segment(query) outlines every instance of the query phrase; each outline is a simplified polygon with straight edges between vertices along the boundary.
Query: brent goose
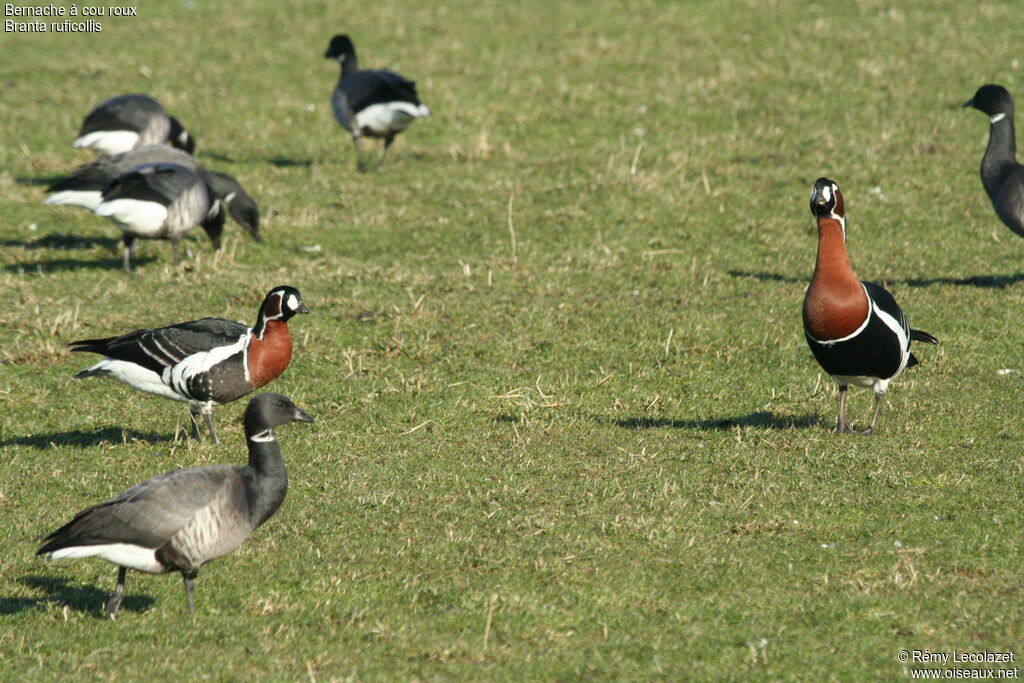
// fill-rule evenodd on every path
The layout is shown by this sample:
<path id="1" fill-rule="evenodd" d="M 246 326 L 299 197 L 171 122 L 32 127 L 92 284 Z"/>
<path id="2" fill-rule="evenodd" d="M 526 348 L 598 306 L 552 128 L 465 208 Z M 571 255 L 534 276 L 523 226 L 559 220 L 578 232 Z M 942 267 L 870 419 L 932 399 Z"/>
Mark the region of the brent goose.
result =
<path id="1" fill-rule="evenodd" d="M 287 493 L 287 472 L 273 428 L 295 421 L 314 422 L 312 418 L 283 395 L 268 393 L 255 396 L 248 404 L 243 421 L 248 449 L 247 466 L 209 466 L 181 469 L 147 479 L 107 501 L 80 511 L 72 520 L 49 535 L 36 553 L 54 559 L 97 557 L 119 566 L 116 589 L 104 605 L 105 613 L 115 619 L 122 602 L 127 568 L 151 574 L 182 573 L 188 612 L 194 612 L 193 584 L 200 567 L 235 550 L 280 507 Z"/>
<path id="2" fill-rule="evenodd" d="M 989 84 L 980 87 L 975 94 L 964 106 L 978 109 L 989 116 L 990 130 L 988 145 L 981 162 L 980 173 L 983 185 L 1000 220 L 1015 233 L 1024 237 L 1024 169 L 1015 157 L 1014 103 L 1011 94 L 1002 86 Z"/>
<path id="3" fill-rule="evenodd" d="M 79 206 L 93 210 L 102 202 L 102 190 L 116 177 L 140 165 L 163 163 L 176 164 L 196 173 L 203 179 L 211 196 L 225 204 L 231 217 L 257 241 L 263 240 L 259 231 L 259 210 L 255 202 L 233 177 L 205 169 L 190 153 L 163 145 L 149 145 L 119 154 L 100 158 L 79 166 L 66 178 L 56 182 L 48 187 L 49 196 L 43 203 L 49 205 L 68 205 Z"/>
<path id="4" fill-rule="evenodd" d="M 109 98 L 98 105 L 86 116 L 73 146 L 77 148 L 90 148 L 102 155 L 118 154 L 139 147 L 156 144 L 168 144 L 190 153 L 194 151 L 195 141 L 176 118 L 169 115 L 158 101 L 148 95 L 138 94 L 127 94 Z"/>
<path id="5" fill-rule="evenodd" d="M 224 212 L 220 201 L 211 196 L 206 184 L 195 172 L 177 164 L 159 163 L 134 167 L 109 182 L 102 191 L 101 201 L 94 210 L 97 215 L 108 218 L 122 231 L 124 244 L 123 265 L 124 272 L 131 272 L 131 258 L 136 252 L 138 239 L 162 239 L 171 241 L 174 261 L 179 260 L 179 244 L 182 237 L 196 226 L 202 225 L 213 243 L 215 249 L 219 247 L 224 224 Z"/>
<path id="6" fill-rule="evenodd" d="M 358 169 L 363 171 L 367 168 L 362 158 L 360 140 L 362 136 L 384 138 L 384 146 L 380 159 L 382 163 L 396 135 L 407 128 L 416 118 L 430 116 L 430 110 L 418 99 L 415 83 L 394 72 L 386 70 L 360 70 L 353 42 L 347 35 L 336 35 L 331 40 L 324 57 L 340 61 L 341 77 L 332 95 L 332 105 L 336 119 L 351 134 L 356 152 Z"/>

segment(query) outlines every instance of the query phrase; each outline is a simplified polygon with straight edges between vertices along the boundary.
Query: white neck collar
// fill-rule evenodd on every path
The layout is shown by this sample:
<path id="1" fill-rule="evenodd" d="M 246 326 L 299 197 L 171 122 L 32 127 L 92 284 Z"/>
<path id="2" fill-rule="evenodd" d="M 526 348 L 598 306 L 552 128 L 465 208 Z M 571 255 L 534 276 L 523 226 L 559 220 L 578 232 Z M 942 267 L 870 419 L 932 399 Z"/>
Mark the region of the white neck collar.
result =
<path id="1" fill-rule="evenodd" d="M 260 443 L 272 442 L 276 440 L 272 429 L 267 429 L 267 430 L 260 432 L 249 437 L 249 441 Z"/>
<path id="2" fill-rule="evenodd" d="M 990 123 L 993 124 L 997 123 L 1002 120 L 1006 118 L 1006 114 L 1001 112 L 994 115 L 990 117 Z"/>

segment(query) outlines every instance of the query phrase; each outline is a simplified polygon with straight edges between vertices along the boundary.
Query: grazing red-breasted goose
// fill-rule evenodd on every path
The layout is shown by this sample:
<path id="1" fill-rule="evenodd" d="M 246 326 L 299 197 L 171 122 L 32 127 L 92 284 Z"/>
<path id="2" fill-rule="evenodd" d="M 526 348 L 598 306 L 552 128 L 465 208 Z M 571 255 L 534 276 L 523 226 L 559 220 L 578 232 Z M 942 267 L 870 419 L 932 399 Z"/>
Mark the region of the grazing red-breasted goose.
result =
<path id="1" fill-rule="evenodd" d="M 97 353 L 106 356 L 103 360 L 76 374 L 76 380 L 94 376 L 113 378 L 141 391 L 188 403 L 192 420 L 192 436 L 199 440 L 198 415 L 203 415 L 213 443 L 219 443 L 212 415 L 212 407 L 238 399 L 265 385 L 283 373 L 291 361 L 292 345 L 287 322 L 297 313 L 309 313 L 298 290 L 289 286 L 279 286 L 269 291 L 260 307 L 256 323 L 252 328 L 240 323 L 218 318 L 206 318 L 155 329 L 141 329 L 116 337 L 75 341 L 70 344 L 72 351 Z"/>
<path id="2" fill-rule="evenodd" d="M 139 94 L 127 94 L 109 98 L 95 107 L 85 118 L 77 138 L 72 145 L 77 148 L 91 148 L 101 155 L 115 155 L 146 145 L 167 144 L 192 153 L 195 147 L 195 141 L 178 120 L 168 114 L 157 100 L 147 95 Z"/>
<path id="3" fill-rule="evenodd" d="M 219 248 L 224 225 L 224 211 L 221 202 L 212 196 L 205 182 L 197 173 L 177 164 L 160 163 L 137 166 L 116 177 L 104 187 L 100 202 L 94 211 L 97 215 L 108 218 L 123 232 L 123 270 L 131 273 L 131 257 L 136 254 L 138 239 L 162 239 L 171 241 L 174 262 L 179 261 L 179 241 L 188 232 L 200 224 L 208 235 L 215 249 Z"/>
<path id="4" fill-rule="evenodd" d="M 963 107 L 972 107 L 988 115 L 990 122 L 989 142 L 981 162 L 980 173 L 983 185 L 1000 220 L 1015 233 L 1024 237 L 1024 166 L 1017 162 L 1015 152 L 1014 104 L 1011 94 L 1002 86 L 989 84 L 979 88 L 971 99 L 965 103 Z"/>
<path id="5" fill-rule="evenodd" d="M 49 205 L 66 205 L 79 206 L 93 210 L 102 202 L 102 190 L 117 177 L 138 166 L 162 163 L 175 164 L 194 172 L 202 178 L 210 195 L 224 204 L 232 218 L 257 241 L 262 240 L 259 228 L 259 210 L 255 202 L 233 177 L 205 169 L 190 153 L 165 145 L 149 145 L 116 155 L 104 157 L 79 166 L 66 178 L 51 185 L 47 190 L 50 194 L 43 203 Z"/>
<path id="6" fill-rule="evenodd" d="M 418 98 L 415 83 L 394 72 L 386 70 L 360 70 L 353 42 L 347 35 L 336 35 L 331 40 L 324 57 L 340 61 L 341 77 L 332 95 L 332 105 L 336 119 L 351 134 L 357 157 L 357 168 L 363 171 L 367 168 L 362 158 L 360 140 L 362 136 L 383 138 L 384 146 L 380 159 L 382 163 L 396 135 L 407 128 L 415 119 L 430 116 L 430 111 Z"/>
<path id="7" fill-rule="evenodd" d="M 237 549 L 255 530 L 277 511 L 287 495 L 287 472 L 273 429 L 293 421 L 314 422 L 312 418 L 281 394 L 264 393 L 250 400 L 243 419 L 249 457 L 246 466 L 206 466 L 177 470 L 145 480 L 113 498 L 79 512 L 72 520 L 49 535 L 36 553 L 54 559 L 96 557 L 118 565 L 117 587 L 103 607 L 110 617 L 115 619 L 123 599 L 127 568 L 151 574 L 182 573 L 188 612 L 194 609 L 193 584 L 200 567 Z"/>
<path id="8" fill-rule="evenodd" d="M 846 248 L 846 220 L 843 196 L 837 184 L 826 178 L 819 178 L 815 183 L 810 202 L 811 211 L 817 220 L 819 237 L 815 269 L 803 303 L 803 325 L 806 338 L 814 356 L 824 370 L 837 382 L 839 389 L 839 414 L 835 432 L 840 433 L 852 431 L 845 415 L 846 392 L 849 384 L 873 388 L 875 397 L 874 410 L 870 425 L 862 434 L 873 434 L 889 383 L 908 366 L 918 364 L 910 349 L 911 340 L 937 344 L 938 340 L 926 332 L 910 329 L 904 314 L 890 293 L 877 283 L 859 281 L 851 267 Z"/>

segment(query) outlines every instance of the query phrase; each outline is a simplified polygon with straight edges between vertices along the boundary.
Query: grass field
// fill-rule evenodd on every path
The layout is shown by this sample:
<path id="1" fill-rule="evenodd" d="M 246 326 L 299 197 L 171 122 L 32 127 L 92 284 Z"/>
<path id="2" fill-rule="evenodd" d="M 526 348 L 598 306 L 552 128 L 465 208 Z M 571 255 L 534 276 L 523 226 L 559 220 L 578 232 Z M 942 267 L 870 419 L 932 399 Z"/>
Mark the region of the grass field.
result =
<path id="1" fill-rule="evenodd" d="M 997 82 L 1023 98 L 1018 4 L 1007 2 L 538 2 L 203 1 L 138 3 L 138 18 L 105 18 L 99 34 L 4 34 L 0 50 L 0 436 L 0 679 L 175 679 L 225 680 L 908 679 L 899 650 L 1011 652 L 1024 636 L 1021 539 L 1024 244 L 997 221 L 976 174 L 989 129 L 983 114 L 959 107 L 982 83 Z M 253 323 L 262 295 L 278 283 L 298 286 L 313 314 L 293 320 L 296 356 L 273 385 L 318 419 L 279 430 L 292 484 L 283 508 L 237 552 L 199 572 L 195 615 L 186 614 L 180 579 L 132 574 L 118 621 L 101 616 L 117 570 L 104 562 L 49 563 L 33 556 L 39 538 L 85 507 L 153 474 L 184 466 L 244 461 L 240 401 L 217 409 L 222 445 L 173 440 L 188 421 L 186 408 L 109 382 L 70 379 L 93 359 L 67 353 L 68 341 L 213 315 Z M 196 135 L 200 161 L 238 178 L 263 209 L 265 244 L 256 244 L 231 225 L 221 253 L 197 233 L 186 240 L 193 256 L 174 266 L 166 243 L 143 243 L 138 275 L 120 273 L 117 231 L 85 210 L 41 206 L 46 184 L 91 157 L 69 146 L 84 115 L 100 99 L 126 91 L 152 93 Z M 835 178 L 846 195 L 850 254 L 858 276 L 886 283 L 916 326 L 943 340 L 893 384 L 875 437 L 832 436 L 837 392 L 805 348 L 800 303 L 815 260 L 816 231 L 806 203 L 815 178 Z M 401 134 L 382 168 L 359 175 L 350 143 L 329 112 L 338 66 L 320 56 L 334 32 L 351 33 L 365 66 L 393 68 L 414 79 L 434 115 Z M 856 389 L 849 404 L 856 425 L 869 418 L 870 394 Z"/>

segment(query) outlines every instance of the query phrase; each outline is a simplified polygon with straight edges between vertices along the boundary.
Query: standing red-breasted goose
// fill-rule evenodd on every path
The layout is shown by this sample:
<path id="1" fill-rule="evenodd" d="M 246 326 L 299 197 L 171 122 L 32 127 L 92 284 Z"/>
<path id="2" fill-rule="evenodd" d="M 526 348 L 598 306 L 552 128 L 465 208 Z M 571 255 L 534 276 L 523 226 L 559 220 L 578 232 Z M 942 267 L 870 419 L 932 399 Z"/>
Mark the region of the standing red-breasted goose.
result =
<path id="1" fill-rule="evenodd" d="M 862 434 L 873 434 L 889 383 L 907 367 L 918 363 L 910 348 L 911 340 L 937 344 L 938 340 L 926 332 L 910 329 L 904 314 L 890 293 L 877 283 L 859 281 L 852 269 L 846 249 L 846 222 L 843 195 L 835 182 L 823 177 L 815 182 L 810 202 L 811 211 L 817 219 L 819 235 L 816 265 L 803 305 L 803 322 L 805 335 L 812 352 L 823 369 L 833 377 L 839 388 L 839 414 L 835 432 L 853 432 L 845 416 L 846 391 L 850 384 L 872 388 L 875 394 L 874 411 L 870 425 Z"/>
<path id="2" fill-rule="evenodd" d="M 107 357 L 75 375 L 76 380 L 93 376 L 110 377 L 141 391 L 188 403 L 192 417 L 193 437 L 199 439 L 197 416 L 203 414 L 213 443 L 219 443 L 212 415 L 212 406 L 234 401 L 265 385 L 283 373 L 291 361 L 292 345 L 287 322 L 297 313 L 309 313 L 296 287 L 280 286 L 269 291 L 260 307 L 256 324 L 251 328 L 241 323 L 217 318 L 205 318 L 160 328 L 135 330 L 121 336 L 72 342 L 72 351 L 94 352 Z"/>

